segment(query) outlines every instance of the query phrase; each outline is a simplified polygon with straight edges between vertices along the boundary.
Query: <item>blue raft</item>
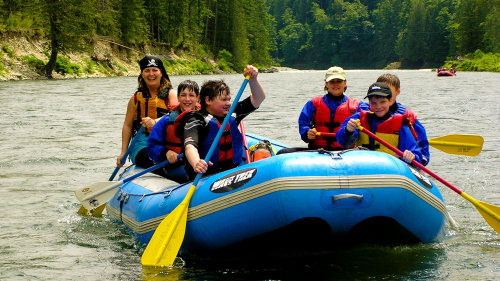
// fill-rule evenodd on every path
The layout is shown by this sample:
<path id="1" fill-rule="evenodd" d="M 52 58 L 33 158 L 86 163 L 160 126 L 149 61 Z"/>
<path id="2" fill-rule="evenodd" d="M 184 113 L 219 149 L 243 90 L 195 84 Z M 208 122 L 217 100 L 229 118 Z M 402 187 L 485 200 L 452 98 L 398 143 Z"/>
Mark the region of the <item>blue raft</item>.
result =
<path id="1" fill-rule="evenodd" d="M 442 196 L 434 184 L 417 171 L 398 159 L 385 153 L 355 149 L 339 152 L 309 151 L 280 154 L 201 179 L 189 205 L 185 238 L 181 248 L 183 252 L 213 251 L 287 229 L 294 225 L 300 225 L 299 230 L 311 237 L 319 237 L 315 231 L 322 231 L 321 236 L 354 236 L 369 239 L 373 236 L 379 235 L 405 243 L 422 242 L 427 243 L 439 241 L 443 238 L 447 213 Z M 124 223 L 140 242 L 147 244 L 158 225 L 185 197 L 191 183 L 179 184 L 153 174 L 147 174 L 123 185 L 114 197 L 107 203 L 107 213 L 116 220 Z M 248 146 L 254 145 L 265 138 L 248 133 Z M 130 168 L 121 177 L 127 177 L 140 170 Z M 287 146 L 272 141 L 274 148 L 279 150 Z"/>

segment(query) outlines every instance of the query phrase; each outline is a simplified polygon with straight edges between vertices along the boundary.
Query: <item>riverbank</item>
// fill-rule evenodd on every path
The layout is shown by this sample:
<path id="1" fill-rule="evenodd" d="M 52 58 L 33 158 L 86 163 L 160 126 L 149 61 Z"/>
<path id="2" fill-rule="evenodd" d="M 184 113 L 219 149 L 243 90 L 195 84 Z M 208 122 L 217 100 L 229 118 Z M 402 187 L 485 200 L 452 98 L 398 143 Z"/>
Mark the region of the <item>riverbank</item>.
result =
<path id="1" fill-rule="evenodd" d="M 156 46 L 146 46 L 141 49 L 127 46 L 102 38 L 95 37 L 86 52 L 63 54 L 59 54 L 54 71 L 53 78 L 58 79 L 128 76 L 137 76 L 140 72 L 138 62 L 145 54 L 159 56 L 163 61 L 168 74 L 180 75 L 193 74 L 212 74 L 233 73 L 232 69 L 216 61 L 211 54 L 199 57 L 180 51 L 175 51 Z M 13 80 L 25 80 L 46 79 L 43 68 L 49 59 L 48 51 L 44 48 L 48 42 L 36 32 L 10 33 L 0 33 L 0 81 Z M 268 69 L 269 72 L 279 71 L 276 69 Z"/>
<path id="2" fill-rule="evenodd" d="M 95 37 L 89 46 L 91 46 L 86 52 L 65 54 L 59 54 L 52 78 L 59 79 L 102 77 L 137 76 L 140 72 L 137 62 L 146 54 L 158 56 L 163 60 L 167 73 L 175 75 L 204 74 L 221 74 L 234 73 L 225 60 L 216 61 L 213 55 L 196 56 L 180 51 L 175 52 L 161 47 L 147 46 L 140 50 L 134 47 L 125 46 L 107 39 Z M 43 69 L 49 58 L 48 51 L 43 48 L 48 43 L 40 35 L 35 32 L 4 33 L 0 32 L 0 81 L 17 80 L 27 80 L 46 79 Z M 454 61 L 446 61 L 444 67 L 455 66 L 458 71 L 477 71 L 500 72 L 500 54 L 485 54 L 478 51 L 468 57 Z M 270 72 L 291 71 L 296 70 L 288 67 L 270 67 L 268 68 L 260 68 L 260 72 Z M 385 69 L 399 69 L 401 64 L 396 62 L 388 65 Z"/>

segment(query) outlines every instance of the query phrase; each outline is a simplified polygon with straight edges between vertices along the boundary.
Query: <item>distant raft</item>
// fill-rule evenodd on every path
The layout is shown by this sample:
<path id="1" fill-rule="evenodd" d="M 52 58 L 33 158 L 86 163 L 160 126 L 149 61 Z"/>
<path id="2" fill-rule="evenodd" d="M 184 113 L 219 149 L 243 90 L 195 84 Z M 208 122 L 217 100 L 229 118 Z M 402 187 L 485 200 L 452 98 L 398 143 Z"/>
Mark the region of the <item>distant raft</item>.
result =
<path id="1" fill-rule="evenodd" d="M 442 196 L 434 184 L 422 174 L 402 161 L 385 153 L 365 150 L 354 149 L 339 152 L 309 151 L 279 154 L 220 173 L 208 176 L 201 179 L 190 203 L 184 240 L 180 252 L 200 252 L 217 250 L 277 233 L 285 239 L 287 235 L 297 236 L 298 230 L 307 237 L 325 237 L 332 242 L 334 237 L 355 237 L 368 240 L 375 236 L 384 237 L 397 243 L 435 242 L 443 239 L 447 213 Z M 124 224 L 140 242 L 147 244 L 159 224 L 185 197 L 192 183 L 178 184 L 153 174 L 147 174 L 123 185 L 107 205 L 107 213 L 116 221 Z M 259 143 L 266 138 L 247 133 L 248 146 Z M 141 170 L 130 168 L 121 177 L 126 177 Z M 287 146 L 270 140 L 277 151 Z M 296 244 L 306 242 L 293 240 Z"/>
<path id="2" fill-rule="evenodd" d="M 456 76 L 456 74 L 449 71 L 444 70 L 440 70 L 439 72 L 438 70 L 437 76 Z"/>

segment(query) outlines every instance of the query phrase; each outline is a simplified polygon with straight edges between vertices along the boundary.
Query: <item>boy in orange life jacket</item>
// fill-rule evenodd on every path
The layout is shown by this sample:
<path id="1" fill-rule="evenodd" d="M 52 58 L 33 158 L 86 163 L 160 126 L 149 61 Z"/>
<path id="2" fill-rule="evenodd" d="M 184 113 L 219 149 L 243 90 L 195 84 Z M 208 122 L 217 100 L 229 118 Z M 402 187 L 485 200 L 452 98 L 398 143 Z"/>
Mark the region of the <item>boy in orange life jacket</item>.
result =
<path id="1" fill-rule="evenodd" d="M 211 80 L 204 83 L 200 92 L 201 111 L 190 112 L 184 127 L 184 132 L 183 136 L 184 140 L 185 156 L 187 159 L 185 166 L 186 171 L 190 179 L 195 178 L 197 173 L 202 173 L 211 174 L 227 170 L 237 166 L 242 162 L 243 154 L 243 141 L 241 133 L 238 128 L 239 122 L 245 117 L 259 107 L 262 102 L 265 98 L 265 92 L 257 78 L 258 74 L 258 69 L 248 64 L 244 76 L 250 75 L 249 83 L 251 92 L 251 96 L 238 103 L 220 140 L 207 164 L 204 159 L 208 152 L 210 147 L 214 141 L 219 129 L 231 106 L 231 97 L 229 87 L 221 80 Z"/>
<path id="2" fill-rule="evenodd" d="M 323 148 L 327 150 L 339 150 L 344 149 L 336 140 L 336 136 L 317 136 L 317 132 L 336 133 L 340 128 L 345 119 L 362 109 L 368 109 L 368 105 L 364 102 L 361 102 L 356 99 L 350 98 L 344 95 L 347 88 L 346 75 L 342 68 L 336 66 L 328 69 L 325 76 L 325 81 L 324 90 L 328 92 L 322 96 L 318 96 L 307 102 L 304 106 L 298 120 L 299 128 L 299 132 L 302 140 L 307 143 L 309 149 L 314 149 Z"/>
<path id="3" fill-rule="evenodd" d="M 170 165 L 163 167 L 167 177 L 169 177 L 169 170 L 179 166 L 174 164 L 179 162 L 177 156 L 182 152 L 182 141 L 178 133 L 179 122 L 182 117 L 180 116 L 183 112 L 195 110 L 199 109 L 199 87 L 196 82 L 189 80 L 185 80 L 178 85 L 177 93 L 178 105 L 172 108 L 170 114 L 165 116 L 158 121 L 153 128 L 147 143 L 147 151 L 150 158 L 155 164 L 168 160 Z M 172 178 L 170 179 L 181 181 L 187 179 L 176 179 Z"/>
<path id="4" fill-rule="evenodd" d="M 367 96 L 369 99 L 370 111 L 361 110 L 361 112 L 355 114 L 345 121 L 337 135 L 338 140 L 341 145 L 348 146 L 355 144 L 359 146 L 367 147 L 371 150 L 382 151 L 394 155 L 396 154 L 367 135 L 358 131 L 358 124 L 374 133 L 382 139 L 403 152 L 403 160 L 409 164 L 414 160 L 421 163 L 422 159 L 422 155 L 417 143 L 412 134 L 407 124 L 403 122 L 403 114 L 391 113 L 389 109 L 392 95 L 390 87 L 384 83 L 377 82 L 371 85 L 368 90 Z"/>
<path id="5" fill-rule="evenodd" d="M 398 113 L 404 115 L 405 119 L 417 142 L 421 151 L 423 157 L 422 162 L 423 165 L 427 165 L 430 160 L 429 144 L 425 129 L 418 119 L 416 114 L 411 110 L 406 108 L 400 103 L 396 102 L 396 98 L 400 93 L 400 80 L 396 75 L 387 73 L 379 76 L 376 82 L 382 82 L 387 84 L 391 88 L 392 96 L 390 103 L 390 109 L 392 113 Z"/>

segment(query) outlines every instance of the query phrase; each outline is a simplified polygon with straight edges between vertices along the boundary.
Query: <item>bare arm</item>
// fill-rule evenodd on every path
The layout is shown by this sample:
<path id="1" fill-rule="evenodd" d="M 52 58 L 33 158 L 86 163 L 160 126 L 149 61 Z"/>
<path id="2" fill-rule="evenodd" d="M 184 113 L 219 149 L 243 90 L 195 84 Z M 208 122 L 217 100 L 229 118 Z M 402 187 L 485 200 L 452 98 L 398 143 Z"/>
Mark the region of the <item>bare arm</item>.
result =
<path id="1" fill-rule="evenodd" d="M 257 77 L 258 75 L 258 69 L 251 65 L 247 65 L 244 74 L 245 78 L 248 74 L 250 76 L 249 83 L 251 91 L 251 99 L 252 105 L 256 108 L 258 108 L 265 98 L 265 92 Z"/>
<path id="2" fill-rule="evenodd" d="M 188 144 L 187 144 L 185 148 L 185 155 L 189 163 L 193 168 L 196 173 L 204 173 L 206 172 L 208 168 L 208 164 L 202 159 L 200 159 L 198 150 L 194 145 Z"/>

